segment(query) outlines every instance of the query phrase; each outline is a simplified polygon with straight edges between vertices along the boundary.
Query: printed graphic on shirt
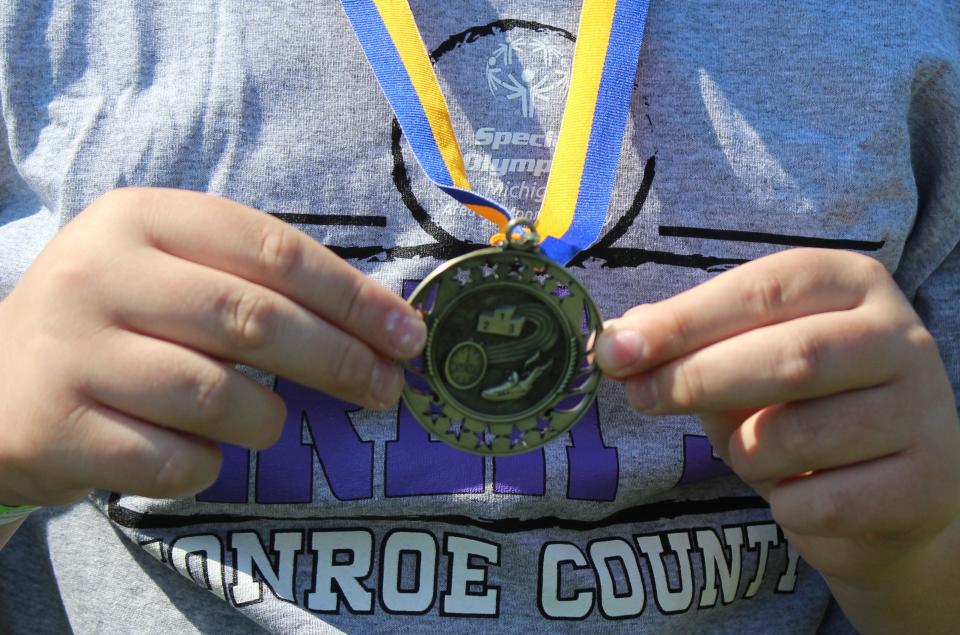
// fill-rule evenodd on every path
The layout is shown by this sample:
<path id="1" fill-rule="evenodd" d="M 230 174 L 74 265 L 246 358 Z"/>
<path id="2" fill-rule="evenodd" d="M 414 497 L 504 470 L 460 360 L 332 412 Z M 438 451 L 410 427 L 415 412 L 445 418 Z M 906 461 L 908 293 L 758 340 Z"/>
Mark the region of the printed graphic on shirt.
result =
<path id="1" fill-rule="evenodd" d="M 474 128 L 472 144 L 463 149 L 466 168 L 470 174 L 490 174 L 500 177 L 489 189 L 492 197 L 515 207 L 520 215 L 533 216 L 544 197 L 545 183 L 541 178 L 548 174 L 552 166 L 552 156 L 559 133 L 559 127 L 541 130 L 534 119 L 539 108 L 546 102 L 563 103 L 570 76 L 572 48 L 569 33 L 544 29 L 540 31 L 517 29 L 506 31 L 492 31 L 494 43 L 484 69 L 484 76 L 490 95 L 511 104 L 523 119 L 510 119 L 520 130 L 498 129 L 496 125 Z M 513 150 L 522 156 L 510 156 L 507 151 L 497 153 L 502 149 Z M 500 113 L 510 109 L 499 108 Z"/>
<path id="2" fill-rule="evenodd" d="M 313 529 L 301 526 L 279 527 L 266 534 L 247 529 L 220 533 L 184 534 L 143 541 L 140 545 L 156 559 L 236 607 L 277 600 L 296 604 L 322 615 L 370 614 L 413 615 L 435 614 L 444 617 L 498 617 L 504 604 L 527 603 L 526 612 L 538 611 L 547 620 L 630 619 L 652 610 L 668 616 L 753 599 L 759 592 L 794 593 L 797 584 L 799 558 L 772 521 L 723 526 L 720 530 L 702 527 L 645 534 L 630 532 L 588 540 L 548 540 L 537 550 L 521 556 L 509 551 L 494 533 L 482 538 L 457 532 L 398 527 L 383 531 L 359 525 L 351 528 Z"/>
<path id="3" fill-rule="evenodd" d="M 570 76 L 570 61 L 567 50 L 544 33 L 522 34 L 516 37 L 505 37 L 502 32 L 498 34 L 498 41 L 487 61 L 485 77 L 491 94 L 514 102 L 524 117 L 533 118 L 540 102 L 551 98 L 558 94 L 562 96 Z M 526 53 L 539 58 L 539 68 L 523 61 L 520 57 Z M 535 147 L 537 142 L 530 142 Z"/>
<path id="4" fill-rule="evenodd" d="M 471 98 L 450 105 L 464 110 L 460 118 L 468 124 L 457 131 L 465 164 L 474 189 L 507 205 L 519 216 L 534 217 L 543 197 L 559 128 L 575 37 L 565 29 L 530 21 L 508 19 L 466 29 L 447 38 L 431 52 L 442 84 L 449 74 L 472 86 Z M 632 200 L 626 205 L 612 205 L 599 240 L 568 263 L 573 268 L 593 259 L 609 269 L 632 268 L 653 264 L 718 272 L 746 262 L 746 258 L 725 254 L 725 245 L 754 245 L 767 249 L 777 246 L 834 248 L 876 252 L 884 247 L 884 240 L 835 238 L 698 226 L 659 225 L 656 232 L 667 249 L 641 245 L 623 240 L 639 218 L 655 177 L 658 151 L 654 145 L 652 153 L 638 157 Z M 462 222 L 461 214 L 471 215 L 437 192 L 424 176 L 406 145 L 399 125 L 394 118 L 390 125 L 391 178 L 408 213 L 433 242 L 410 245 L 364 244 L 358 233 L 345 244 L 327 244 L 336 254 L 348 259 L 381 261 L 417 258 L 451 259 L 486 245 L 492 225 L 479 219 Z M 362 227 L 386 227 L 388 218 L 380 214 L 340 216 L 276 213 L 282 219 L 304 225 L 340 225 Z M 637 135 L 656 140 L 655 127 L 648 114 L 634 120 Z M 685 239 L 705 240 L 712 250 L 694 253 L 684 248 Z M 648 96 L 638 93 L 634 99 L 648 106 Z"/>

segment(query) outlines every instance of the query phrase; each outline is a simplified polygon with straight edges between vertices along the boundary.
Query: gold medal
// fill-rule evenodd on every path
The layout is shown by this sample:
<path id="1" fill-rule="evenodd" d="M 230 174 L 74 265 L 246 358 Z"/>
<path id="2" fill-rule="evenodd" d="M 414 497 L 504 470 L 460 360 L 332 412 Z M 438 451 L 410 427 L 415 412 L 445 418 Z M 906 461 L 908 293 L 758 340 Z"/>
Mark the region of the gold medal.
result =
<path id="1" fill-rule="evenodd" d="M 412 413 L 434 436 L 451 445 L 470 452 L 489 455 L 513 455 L 536 449 L 571 428 L 591 405 L 601 378 L 591 348 L 603 324 L 598 310 L 582 285 L 565 269 L 539 253 L 539 239 L 528 220 L 515 220 L 508 226 L 503 246 L 479 250 L 443 264 L 417 287 L 408 301 L 422 314 L 429 333 L 423 355 L 408 366 L 403 398 Z"/>

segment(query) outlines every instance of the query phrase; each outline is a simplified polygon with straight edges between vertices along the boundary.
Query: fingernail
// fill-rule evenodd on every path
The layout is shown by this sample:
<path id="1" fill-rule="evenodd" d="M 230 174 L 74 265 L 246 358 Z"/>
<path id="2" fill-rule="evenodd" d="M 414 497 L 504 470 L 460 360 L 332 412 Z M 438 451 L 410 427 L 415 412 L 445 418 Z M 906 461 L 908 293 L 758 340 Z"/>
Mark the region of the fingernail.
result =
<path id="1" fill-rule="evenodd" d="M 416 355 L 423 347 L 426 341 L 426 326 L 422 320 L 401 310 L 393 310 L 388 315 L 386 320 L 385 331 L 394 347 L 397 354 L 406 357 Z"/>
<path id="2" fill-rule="evenodd" d="M 371 398 L 378 408 L 386 409 L 396 403 L 402 391 L 403 383 L 403 377 L 400 368 L 393 364 L 378 361 L 374 367 L 371 379 L 370 392 Z"/>
<path id="3" fill-rule="evenodd" d="M 600 367 L 606 372 L 614 374 L 634 366 L 642 362 L 646 349 L 645 339 L 635 330 L 623 328 L 615 328 L 612 330 L 604 331 L 599 335 L 596 348 L 597 360 Z"/>
<path id="4" fill-rule="evenodd" d="M 628 400 L 632 408 L 641 411 L 648 411 L 654 409 L 657 404 L 657 398 L 655 386 L 653 381 L 648 379 L 630 381 L 626 385 L 626 392 Z"/>

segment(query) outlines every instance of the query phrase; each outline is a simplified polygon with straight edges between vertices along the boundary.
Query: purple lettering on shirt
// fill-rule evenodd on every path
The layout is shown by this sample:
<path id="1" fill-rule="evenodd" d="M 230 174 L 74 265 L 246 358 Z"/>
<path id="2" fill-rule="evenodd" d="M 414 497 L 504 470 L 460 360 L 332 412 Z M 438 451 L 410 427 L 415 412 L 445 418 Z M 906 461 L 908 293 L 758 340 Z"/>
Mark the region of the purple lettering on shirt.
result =
<path id="1" fill-rule="evenodd" d="M 580 421 L 570 431 L 572 445 L 567 448 L 569 477 L 567 495 L 568 499 L 610 501 L 615 500 L 619 478 L 619 462 L 617 449 L 604 444 L 600 429 L 597 403 L 595 402 Z"/>
<path id="2" fill-rule="evenodd" d="M 545 494 L 545 485 L 546 477 L 544 451 L 540 449 L 535 451 L 513 456 L 497 457 L 494 461 L 493 471 L 494 491 L 500 494 L 516 494 L 541 496 Z"/>
<path id="3" fill-rule="evenodd" d="M 359 410 L 357 406 L 278 377 L 274 391 L 286 401 L 287 417 L 281 437 L 276 445 L 258 453 L 256 499 L 260 503 L 307 503 L 312 501 L 313 471 L 313 456 L 315 451 L 332 494 L 340 500 L 354 500 L 372 497 L 373 442 L 360 440 L 347 413 Z M 304 422 L 312 440 L 304 441 Z"/>
<path id="4" fill-rule="evenodd" d="M 276 384 L 275 391 L 283 397 L 287 407 L 286 420 L 279 440 L 274 446 L 258 452 L 256 474 L 256 501 L 260 503 L 312 503 L 313 469 L 312 451 L 310 445 L 303 442 L 303 424 L 309 403 L 302 392 L 296 389 L 296 384 L 289 383 L 289 389 L 284 390 L 288 383 L 278 378 Z"/>
<path id="5" fill-rule="evenodd" d="M 727 475 L 732 473 L 728 466 L 721 460 L 714 456 L 712 447 L 707 437 L 700 435 L 683 435 L 683 471 L 677 486 Z"/>
<path id="6" fill-rule="evenodd" d="M 431 438 L 428 432 L 418 423 L 405 404 L 401 403 L 398 414 L 397 439 L 386 443 L 385 485 L 384 489 L 386 496 L 403 496 L 436 495 L 462 493 L 481 493 L 484 488 L 484 462 L 482 456 L 472 455 Z"/>
<path id="7" fill-rule="evenodd" d="M 249 457 L 250 453 L 248 449 L 224 443 L 219 443 L 223 458 L 221 469 L 217 479 L 211 486 L 196 495 L 196 501 L 201 502 L 234 503 L 246 503 L 248 491 Z"/>

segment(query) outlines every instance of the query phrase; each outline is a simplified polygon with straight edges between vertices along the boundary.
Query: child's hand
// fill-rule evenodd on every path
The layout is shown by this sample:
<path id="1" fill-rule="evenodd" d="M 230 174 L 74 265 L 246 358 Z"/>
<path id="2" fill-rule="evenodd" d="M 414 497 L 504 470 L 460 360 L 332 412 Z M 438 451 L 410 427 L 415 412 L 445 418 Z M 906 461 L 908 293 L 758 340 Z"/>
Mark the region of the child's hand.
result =
<path id="1" fill-rule="evenodd" d="M 221 457 L 214 440 L 263 449 L 277 440 L 285 417 L 283 402 L 268 389 L 236 372 L 234 362 L 260 368 L 368 407 L 385 408 L 398 400 L 402 385 L 401 371 L 389 360 L 417 355 L 425 338 L 425 326 L 400 298 L 364 276 L 312 239 L 268 215 L 217 197 L 173 190 L 127 189 L 105 195 L 83 212 L 51 242 L 0 308 L 0 501 L 6 504 L 60 504 L 76 499 L 96 487 L 155 497 L 173 497 L 197 492 L 216 479 Z"/>
<path id="2" fill-rule="evenodd" d="M 607 374 L 624 382 L 629 400 L 638 411 L 651 414 L 697 413 L 717 453 L 770 503 L 774 517 L 803 557 L 826 576 L 833 587 L 865 588 L 873 584 L 877 590 L 910 567 L 915 575 L 934 558 L 949 559 L 950 550 L 937 552 L 932 546 L 952 543 L 953 557 L 958 555 L 960 495 L 960 432 L 954 395 L 934 341 L 884 268 L 873 259 L 846 252 L 797 248 L 740 266 L 676 297 L 634 309 L 608 325 L 597 344 L 599 363 Z"/>

